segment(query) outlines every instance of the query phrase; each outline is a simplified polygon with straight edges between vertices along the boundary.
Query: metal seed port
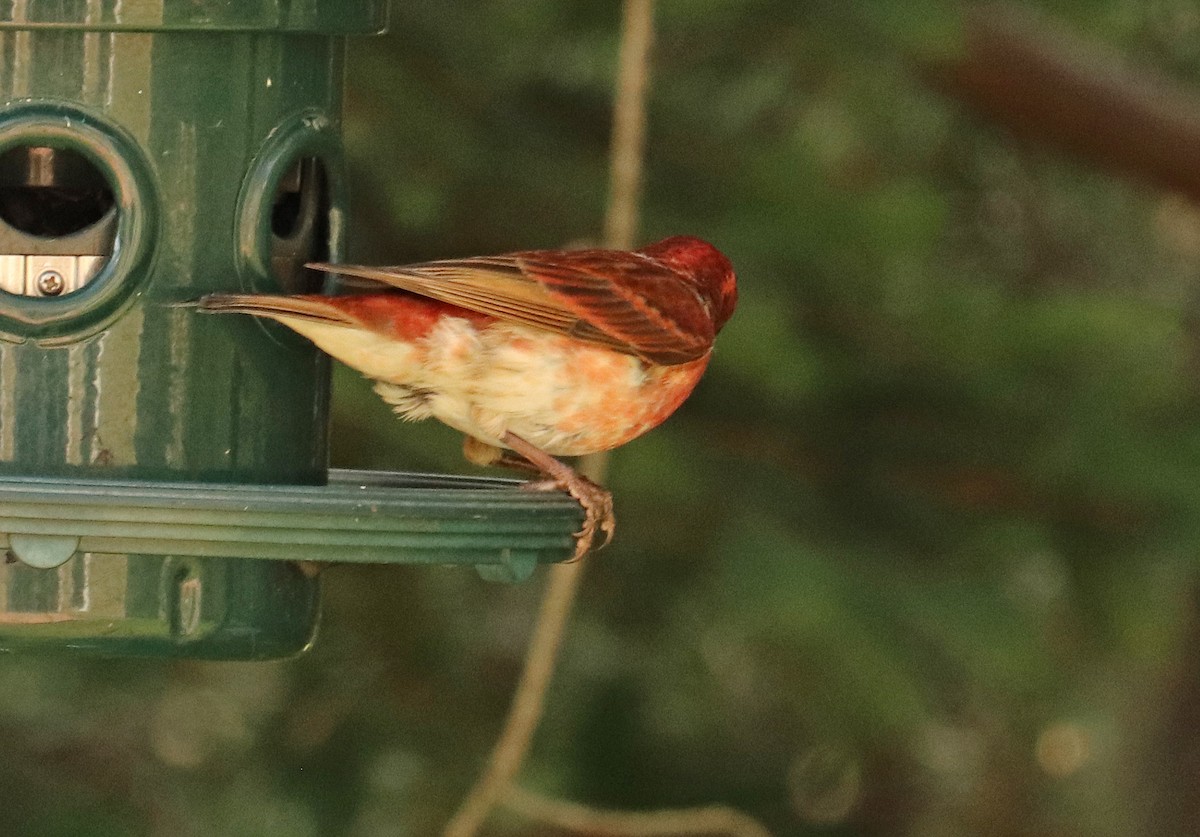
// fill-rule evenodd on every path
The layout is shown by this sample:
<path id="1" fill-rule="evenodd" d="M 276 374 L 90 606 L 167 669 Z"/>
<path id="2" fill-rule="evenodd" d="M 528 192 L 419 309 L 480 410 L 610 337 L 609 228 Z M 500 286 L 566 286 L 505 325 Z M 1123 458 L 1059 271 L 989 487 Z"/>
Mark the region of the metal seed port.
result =
<path id="1" fill-rule="evenodd" d="M 58 297 L 79 290 L 96 275 L 112 253 L 117 221 L 113 189 L 99 170 L 87 157 L 73 150 L 39 146 L 17 146 L 0 155 L 0 290 L 21 296 Z"/>

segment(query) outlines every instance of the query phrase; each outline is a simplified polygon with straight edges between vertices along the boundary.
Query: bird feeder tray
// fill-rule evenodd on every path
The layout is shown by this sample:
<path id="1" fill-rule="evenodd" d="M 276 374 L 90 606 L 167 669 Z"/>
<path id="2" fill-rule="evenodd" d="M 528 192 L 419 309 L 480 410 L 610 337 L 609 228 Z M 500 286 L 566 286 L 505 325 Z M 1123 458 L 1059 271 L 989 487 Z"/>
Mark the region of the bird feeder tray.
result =
<path id="1" fill-rule="evenodd" d="M 514 480 L 406 473 L 331 469 L 326 486 L 168 483 L 146 481 L 22 479 L 0 477 L 0 544 L 14 559 L 43 570 L 59 566 L 79 553 L 126 553 L 196 557 L 250 558 L 292 562 L 475 565 L 486 579 L 516 581 L 526 579 L 538 563 L 565 559 L 573 550 L 571 532 L 582 524 L 579 506 L 565 494 L 526 491 Z"/>
<path id="2" fill-rule="evenodd" d="M 582 524 L 579 506 L 564 494 L 526 491 L 514 480 L 406 473 L 331 469 L 327 486 L 192 483 L 133 480 L 23 478 L 0 477 L 0 546 L 8 557 L 0 576 L 0 650 L 66 650 L 110 654 L 226 659 L 270 659 L 297 653 L 313 642 L 319 614 L 319 585 L 311 570 L 322 564 L 388 564 L 473 565 L 485 580 L 517 582 L 528 577 L 538 563 L 564 560 L 573 553 L 572 533 Z"/>

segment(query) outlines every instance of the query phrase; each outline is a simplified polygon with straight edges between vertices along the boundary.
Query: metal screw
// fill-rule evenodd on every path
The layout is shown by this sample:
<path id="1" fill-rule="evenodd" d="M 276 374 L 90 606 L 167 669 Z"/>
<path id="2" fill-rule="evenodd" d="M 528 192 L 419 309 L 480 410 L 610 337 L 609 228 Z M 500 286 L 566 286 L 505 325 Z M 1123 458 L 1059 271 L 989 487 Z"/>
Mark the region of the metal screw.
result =
<path id="1" fill-rule="evenodd" d="M 62 293 L 65 288 L 65 281 L 62 275 L 57 271 L 48 269 L 38 275 L 35 281 L 38 292 L 45 296 L 56 296 Z"/>

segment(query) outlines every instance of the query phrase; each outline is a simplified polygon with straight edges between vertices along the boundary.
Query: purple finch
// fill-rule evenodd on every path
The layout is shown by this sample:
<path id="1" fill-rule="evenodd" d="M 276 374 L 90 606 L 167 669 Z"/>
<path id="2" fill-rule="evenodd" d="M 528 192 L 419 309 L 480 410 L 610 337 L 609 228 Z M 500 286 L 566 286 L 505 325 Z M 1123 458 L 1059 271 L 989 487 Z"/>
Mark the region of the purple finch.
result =
<path id="1" fill-rule="evenodd" d="M 582 504 L 586 521 L 577 536 L 576 558 L 586 553 L 599 529 L 608 543 L 614 528 L 611 494 L 553 457 L 582 455 L 618 447 L 661 423 L 689 396 L 709 362 L 715 336 L 733 312 L 738 295 L 731 262 L 713 246 L 695 237 L 677 236 L 634 250 L 539 250 L 391 267 L 314 264 L 309 267 L 350 277 L 362 292 L 342 296 L 217 294 L 200 301 L 202 311 L 244 313 L 274 319 L 313 341 L 321 349 L 375 381 L 376 392 L 404 419 L 436 418 L 465 434 L 464 455 L 474 463 L 517 466 L 543 475 L 532 487 L 564 489 Z"/>

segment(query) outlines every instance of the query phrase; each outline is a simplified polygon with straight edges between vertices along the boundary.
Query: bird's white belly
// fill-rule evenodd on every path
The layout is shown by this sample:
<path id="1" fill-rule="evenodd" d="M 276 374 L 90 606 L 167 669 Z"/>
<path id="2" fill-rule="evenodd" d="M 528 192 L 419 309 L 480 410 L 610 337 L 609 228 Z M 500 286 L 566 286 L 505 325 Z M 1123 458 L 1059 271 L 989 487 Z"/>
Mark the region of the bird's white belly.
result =
<path id="1" fill-rule="evenodd" d="M 574 455 L 607 446 L 593 438 L 605 429 L 597 425 L 594 414 L 608 412 L 607 424 L 612 424 L 613 410 L 635 399 L 646 378 L 643 363 L 637 358 L 580 343 L 559 335 L 539 332 L 516 325 L 498 324 L 480 330 L 463 320 L 446 319 L 426 339 L 426 356 L 413 378 L 415 384 L 429 392 L 428 408 L 434 417 L 481 441 L 500 446 L 503 433 L 510 432 L 553 455 Z"/>
<path id="2" fill-rule="evenodd" d="M 668 415 L 690 392 L 705 364 L 650 368 L 640 359 L 559 335 L 501 322 L 480 328 L 464 318 L 443 318 L 425 337 L 409 342 L 368 331 L 302 322 L 287 323 L 331 355 L 377 381 L 376 390 L 403 418 L 415 420 L 433 417 L 483 442 L 502 447 L 501 436 L 508 431 L 553 455 L 577 455 L 615 447 L 649 429 Z"/>

